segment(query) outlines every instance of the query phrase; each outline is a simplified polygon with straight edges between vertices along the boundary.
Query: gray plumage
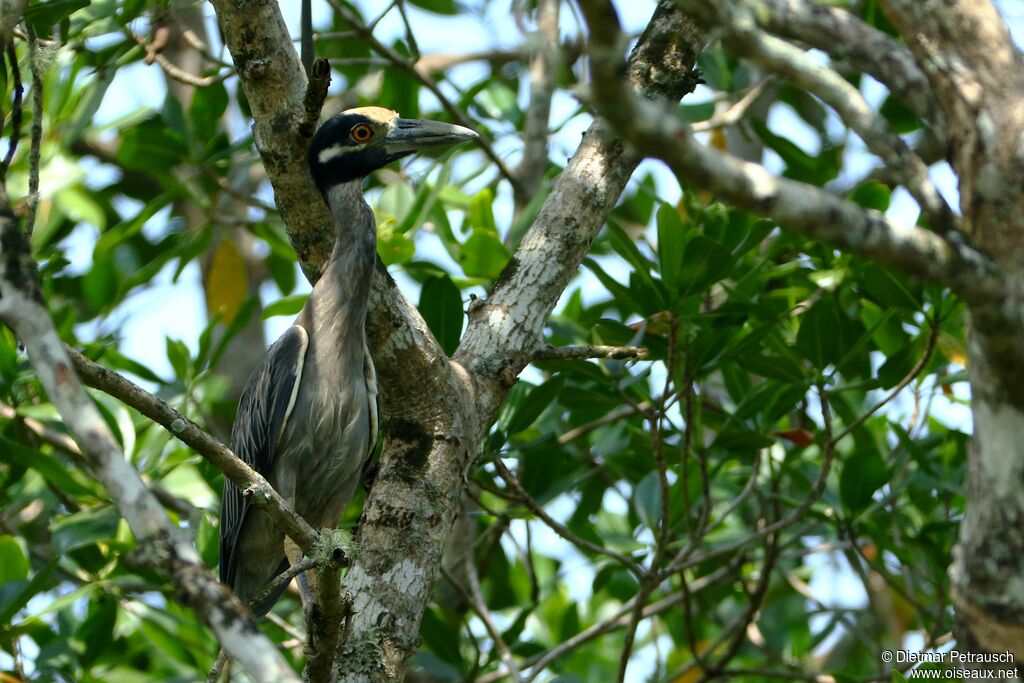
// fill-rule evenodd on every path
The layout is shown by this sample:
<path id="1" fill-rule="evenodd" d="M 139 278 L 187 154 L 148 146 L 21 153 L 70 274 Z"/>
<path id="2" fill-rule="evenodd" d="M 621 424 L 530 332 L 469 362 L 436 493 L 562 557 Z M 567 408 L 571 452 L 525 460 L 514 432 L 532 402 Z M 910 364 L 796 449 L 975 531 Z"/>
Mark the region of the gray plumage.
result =
<path id="1" fill-rule="evenodd" d="M 344 112 L 324 124 L 314 137 L 309 154 L 311 173 L 332 214 L 336 238 L 329 262 L 292 327 L 275 342 L 243 390 L 231 437 L 232 451 L 263 475 L 313 528 L 336 527 L 361 480 L 361 472 L 376 443 L 379 409 L 376 375 L 365 332 L 368 294 L 376 255 L 376 225 L 372 211 L 362 196 L 362 180 L 367 174 L 420 148 L 454 144 L 477 136 L 466 128 L 429 121 L 407 121 L 388 109 L 369 107 Z M 284 550 L 284 535 L 263 513 L 251 507 L 237 487 L 225 480 L 221 521 L 220 572 L 222 582 L 232 587 L 241 600 L 248 602 L 289 565 Z M 269 611 L 284 588 L 252 607 L 257 615 Z"/>

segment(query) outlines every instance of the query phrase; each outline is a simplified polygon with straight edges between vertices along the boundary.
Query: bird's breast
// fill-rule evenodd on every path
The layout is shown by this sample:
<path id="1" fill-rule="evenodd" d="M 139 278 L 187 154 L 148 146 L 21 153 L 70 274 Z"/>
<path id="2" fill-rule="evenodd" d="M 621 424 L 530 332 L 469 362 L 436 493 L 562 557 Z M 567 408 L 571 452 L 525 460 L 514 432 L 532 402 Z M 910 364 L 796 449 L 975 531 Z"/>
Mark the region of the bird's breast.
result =
<path id="1" fill-rule="evenodd" d="M 279 471 L 295 472 L 295 509 L 316 527 L 332 527 L 337 524 L 359 483 L 370 445 L 370 405 L 361 354 L 357 365 L 338 373 L 337 366 L 347 360 L 336 358 L 329 369 L 318 363 L 314 353 L 307 353 L 307 364 L 301 381 L 308 384 L 308 390 L 298 392 L 304 405 L 296 405 L 294 414 L 305 416 L 300 420 L 290 420 L 286 429 L 295 431 L 285 435 L 284 443 L 293 444 L 278 459 Z"/>

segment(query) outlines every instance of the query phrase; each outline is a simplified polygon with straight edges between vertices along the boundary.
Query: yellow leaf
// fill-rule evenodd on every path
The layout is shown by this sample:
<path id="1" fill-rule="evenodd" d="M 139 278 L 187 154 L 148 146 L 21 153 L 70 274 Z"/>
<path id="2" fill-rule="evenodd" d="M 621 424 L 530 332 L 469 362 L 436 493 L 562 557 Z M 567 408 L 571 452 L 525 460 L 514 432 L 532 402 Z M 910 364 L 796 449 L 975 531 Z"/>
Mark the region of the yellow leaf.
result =
<path id="1" fill-rule="evenodd" d="M 248 277 L 243 257 L 231 240 L 220 240 L 206 275 L 206 297 L 207 309 L 210 315 L 220 314 L 222 324 L 231 324 L 249 293 Z"/>
<path id="2" fill-rule="evenodd" d="M 937 343 L 939 349 L 942 353 L 950 362 L 966 368 L 968 364 L 968 359 L 965 345 L 961 340 L 944 331 L 940 331 L 938 336 Z"/>
<path id="3" fill-rule="evenodd" d="M 709 141 L 711 146 L 723 151 L 727 150 L 727 140 L 725 132 L 722 128 L 717 128 L 711 131 Z"/>

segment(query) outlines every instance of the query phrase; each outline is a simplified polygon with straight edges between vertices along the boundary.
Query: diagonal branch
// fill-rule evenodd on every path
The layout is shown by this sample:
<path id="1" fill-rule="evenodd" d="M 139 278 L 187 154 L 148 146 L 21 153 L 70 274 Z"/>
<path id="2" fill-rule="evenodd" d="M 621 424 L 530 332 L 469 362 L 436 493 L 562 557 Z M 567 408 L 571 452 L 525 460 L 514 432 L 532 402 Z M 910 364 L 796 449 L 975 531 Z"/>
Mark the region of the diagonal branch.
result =
<path id="1" fill-rule="evenodd" d="M 156 498 L 121 453 L 109 429 L 77 377 L 41 298 L 36 267 L 29 254 L 29 247 L 18 230 L 14 216 L 5 207 L 0 210 L 0 317 L 15 330 L 26 349 L 41 382 L 88 462 L 93 474 L 107 489 L 135 536 L 139 557 L 148 564 L 171 576 L 180 598 L 210 626 L 226 650 L 259 682 L 296 681 L 295 675 L 267 637 L 260 633 L 245 609 L 228 589 L 213 578 L 191 546 L 183 540 Z"/>

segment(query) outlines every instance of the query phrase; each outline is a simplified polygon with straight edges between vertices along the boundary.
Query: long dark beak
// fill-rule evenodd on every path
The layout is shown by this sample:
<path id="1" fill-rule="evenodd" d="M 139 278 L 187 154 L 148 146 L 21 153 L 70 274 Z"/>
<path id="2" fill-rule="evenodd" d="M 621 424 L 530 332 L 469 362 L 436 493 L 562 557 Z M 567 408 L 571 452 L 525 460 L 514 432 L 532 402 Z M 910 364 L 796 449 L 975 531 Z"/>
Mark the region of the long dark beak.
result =
<path id="1" fill-rule="evenodd" d="M 394 127 L 385 135 L 384 146 L 389 155 L 402 155 L 428 148 L 452 145 L 478 138 L 480 136 L 475 131 L 462 126 L 429 120 L 409 119 L 398 118 L 395 122 Z"/>

